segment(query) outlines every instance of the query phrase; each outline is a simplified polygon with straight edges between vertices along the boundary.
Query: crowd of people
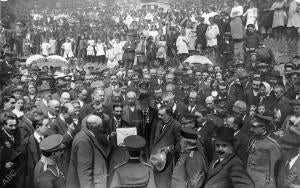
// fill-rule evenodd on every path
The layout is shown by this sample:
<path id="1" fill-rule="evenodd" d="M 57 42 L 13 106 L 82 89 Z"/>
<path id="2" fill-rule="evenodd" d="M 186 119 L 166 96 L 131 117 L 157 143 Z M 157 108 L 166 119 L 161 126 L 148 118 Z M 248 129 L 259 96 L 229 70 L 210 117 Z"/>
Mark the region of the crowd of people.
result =
<path id="1" fill-rule="evenodd" d="M 247 9 L 237 1 L 233 1 L 231 8 L 229 4 L 218 10 L 218 6 L 198 7 L 176 5 L 165 11 L 158 7 L 143 7 L 139 9 L 119 6 L 81 9 L 71 12 L 45 9 L 39 12 L 32 12 L 26 22 L 16 22 L 15 26 L 3 25 L 0 35 L 0 41 L 3 46 L 0 55 L 0 84 L 1 88 L 0 141 L 1 187 L 18 188 L 109 188 L 132 187 L 167 188 L 232 188 L 293 188 L 300 187 L 300 86 L 299 57 L 295 57 L 285 64 L 282 72 L 277 70 L 275 54 L 264 43 L 268 28 L 260 18 L 263 12 L 256 7 L 259 2 L 249 0 Z M 295 33 L 293 40 L 297 40 L 300 26 L 299 0 L 287 1 L 270 2 L 268 9 L 273 11 L 273 38 L 280 40 L 285 25 Z M 25 57 L 33 54 L 60 55 L 69 61 L 68 66 L 60 67 L 31 65 L 26 67 Z M 212 64 L 204 64 L 186 61 L 191 56 L 211 58 Z M 287 9 L 289 14 L 282 18 Z"/>

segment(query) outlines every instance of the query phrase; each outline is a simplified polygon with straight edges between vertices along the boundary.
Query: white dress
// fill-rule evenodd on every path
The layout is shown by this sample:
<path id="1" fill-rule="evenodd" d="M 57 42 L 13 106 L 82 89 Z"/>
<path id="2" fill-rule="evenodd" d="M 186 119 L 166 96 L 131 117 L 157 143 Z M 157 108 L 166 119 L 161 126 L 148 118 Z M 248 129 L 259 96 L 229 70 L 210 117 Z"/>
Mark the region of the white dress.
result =
<path id="1" fill-rule="evenodd" d="M 49 43 L 45 42 L 43 42 L 41 46 L 42 51 L 42 55 L 47 56 L 49 56 L 49 52 L 51 47 Z"/>
<path id="2" fill-rule="evenodd" d="M 189 54 L 188 41 L 187 37 L 185 36 L 178 36 L 176 43 L 177 50 L 177 54 Z"/>
<path id="3" fill-rule="evenodd" d="M 207 46 L 211 47 L 216 46 L 217 46 L 217 37 L 220 33 L 219 34 L 219 29 L 217 25 L 215 24 L 213 25 L 209 25 L 206 32 Z"/>
<path id="4" fill-rule="evenodd" d="M 105 55 L 105 44 L 103 43 L 97 43 L 95 47 L 96 52 L 96 56 L 101 56 Z"/>
<path id="5" fill-rule="evenodd" d="M 88 56 L 94 56 L 95 54 L 94 50 L 95 42 L 94 40 L 88 40 L 87 55 Z"/>
<path id="6" fill-rule="evenodd" d="M 107 67 L 111 69 L 117 66 L 118 66 L 118 64 L 116 56 L 115 49 L 113 48 L 109 49 L 106 51 L 107 64 Z"/>
<path id="7" fill-rule="evenodd" d="M 249 24 L 253 24 L 254 25 L 256 30 L 258 30 L 257 18 L 258 16 L 258 9 L 254 7 L 252 8 L 247 9 L 246 14 L 245 12 L 244 16 L 248 16 L 247 17 L 246 27 L 245 25 L 246 29 Z"/>
<path id="8" fill-rule="evenodd" d="M 63 57 L 67 59 L 67 58 L 71 58 L 75 56 L 74 55 L 72 49 L 72 43 L 70 42 L 65 42 L 62 46 L 62 47 L 64 50 L 64 52 Z"/>

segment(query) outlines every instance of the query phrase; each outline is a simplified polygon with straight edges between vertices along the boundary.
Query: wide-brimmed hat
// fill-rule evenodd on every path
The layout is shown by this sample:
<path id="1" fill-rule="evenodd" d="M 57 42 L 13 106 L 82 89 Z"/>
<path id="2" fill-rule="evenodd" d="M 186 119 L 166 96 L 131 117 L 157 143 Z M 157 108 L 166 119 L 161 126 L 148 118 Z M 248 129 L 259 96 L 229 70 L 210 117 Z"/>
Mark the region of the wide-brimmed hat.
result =
<path id="1" fill-rule="evenodd" d="M 234 137 L 234 130 L 232 128 L 226 127 L 219 127 L 218 129 L 217 127 L 216 133 L 214 137 L 215 140 L 225 141 L 228 142 L 232 142 L 236 140 Z"/>
<path id="2" fill-rule="evenodd" d="M 164 167 L 165 168 L 167 160 L 167 157 L 166 152 L 162 151 L 163 152 L 158 152 L 155 154 L 150 156 L 150 157 L 149 161 L 157 171 L 163 171 Z"/>
<path id="3" fill-rule="evenodd" d="M 50 91 L 52 91 L 52 89 L 49 84 L 42 84 L 38 89 L 39 92 Z"/>

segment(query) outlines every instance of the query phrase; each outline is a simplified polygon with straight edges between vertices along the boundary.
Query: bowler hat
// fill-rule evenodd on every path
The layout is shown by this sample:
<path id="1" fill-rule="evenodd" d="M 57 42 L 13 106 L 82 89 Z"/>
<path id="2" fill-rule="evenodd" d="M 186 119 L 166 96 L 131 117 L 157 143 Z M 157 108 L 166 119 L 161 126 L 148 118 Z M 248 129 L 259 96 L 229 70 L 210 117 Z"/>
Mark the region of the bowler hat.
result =
<path id="1" fill-rule="evenodd" d="M 157 171 L 163 171 L 166 165 L 167 160 L 167 156 L 165 151 L 160 151 L 162 152 L 158 152 L 155 154 L 151 155 L 149 161 Z"/>
<path id="2" fill-rule="evenodd" d="M 280 71 L 278 70 L 272 70 L 269 76 L 272 77 L 281 78 Z"/>
<path id="3" fill-rule="evenodd" d="M 40 149 L 45 152 L 50 152 L 57 151 L 65 148 L 64 144 L 62 144 L 63 138 L 63 136 L 59 134 L 54 134 L 52 135 L 51 135 L 42 140 L 42 142 L 40 144 Z"/>
<path id="4" fill-rule="evenodd" d="M 219 127 L 218 129 L 217 127 L 216 134 L 214 137 L 216 140 L 225 141 L 232 142 L 236 140 L 234 137 L 234 130 L 232 128 L 226 127 Z"/>

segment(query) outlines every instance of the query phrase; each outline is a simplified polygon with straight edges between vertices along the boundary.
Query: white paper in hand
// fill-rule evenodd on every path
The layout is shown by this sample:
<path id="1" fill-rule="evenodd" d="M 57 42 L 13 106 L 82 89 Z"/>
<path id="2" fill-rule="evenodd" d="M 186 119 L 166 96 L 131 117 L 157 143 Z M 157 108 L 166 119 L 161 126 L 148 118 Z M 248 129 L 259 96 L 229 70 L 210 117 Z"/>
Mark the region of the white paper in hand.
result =
<path id="1" fill-rule="evenodd" d="M 124 139 L 128 136 L 133 135 L 137 135 L 137 131 L 136 127 L 133 127 L 129 128 L 118 128 L 116 129 L 117 137 L 117 145 L 123 144 Z"/>

